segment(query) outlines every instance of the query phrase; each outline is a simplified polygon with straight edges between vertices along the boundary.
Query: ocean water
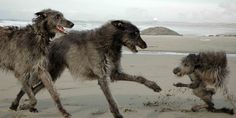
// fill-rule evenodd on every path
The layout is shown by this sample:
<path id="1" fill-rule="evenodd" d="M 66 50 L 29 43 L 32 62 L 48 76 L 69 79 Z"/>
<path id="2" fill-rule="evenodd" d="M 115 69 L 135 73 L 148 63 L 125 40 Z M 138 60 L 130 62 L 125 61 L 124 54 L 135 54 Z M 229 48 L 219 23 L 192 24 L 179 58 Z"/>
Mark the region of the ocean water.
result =
<path id="1" fill-rule="evenodd" d="M 141 29 L 144 29 L 149 27 L 158 26 L 163 26 L 171 29 L 179 33 L 180 34 L 184 35 L 207 36 L 211 35 L 226 34 L 236 34 L 236 23 L 196 23 L 178 22 L 140 22 L 142 23 L 137 23 L 139 24 Z"/>
<path id="2" fill-rule="evenodd" d="M 182 56 L 186 56 L 190 53 L 180 52 L 167 52 L 153 51 L 139 51 L 138 53 L 134 53 L 130 51 L 124 50 L 123 50 L 122 54 L 127 54 L 127 55 L 131 54 L 144 55 L 160 55 L 158 56 L 165 55 L 173 55 Z M 227 58 L 228 57 L 236 58 L 236 54 L 227 54 Z"/>
<path id="3" fill-rule="evenodd" d="M 184 23 L 166 22 L 134 22 L 140 30 L 142 30 L 149 27 L 157 26 L 161 26 L 169 28 L 181 34 L 186 35 L 206 36 L 210 35 L 225 34 L 236 34 L 236 24 L 216 23 Z M 100 22 L 78 21 L 74 21 L 75 25 L 73 28 L 73 30 L 87 30 L 95 28 L 100 26 L 106 22 Z M 176 55 L 183 56 L 188 55 L 188 53 L 170 52 L 149 51 L 139 51 L 139 52 L 135 54 L 141 55 Z M 9 25 L 18 26 L 26 26 L 26 25 L 31 23 L 31 21 L 27 21 L 9 20 L 0 20 L 0 26 L 11 26 Z M 134 54 L 134 53 L 125 50 L 124 49 L 123 54 Z M 228 57 L 232 57 L 236 58 L 236 54 L 227 54 Z"/>
<path id="4" fill-rule="evenodd" d="M 236 23 L 194 23 L 176 22 L 157 22 L 152 21 L 148 22 L 132 22 L 141 30 L 151 27 L 160 26 L 161 26 L 169 28 L 179 33 L 179 34 L 186 35 L 206 36 L 210 35 L 227 34 L 236 34 Z M 75 24 L 76 25 L 72 28 L 75 30 L 86 30 L 95 28 L 100 26 L 106 22 L 98 21 L 73 21 Z M 20 26 L 24 26 L 30 23 L 31 23 L 31 21 L 27 21 L 11 20 L 0 20 L 0 26 L 6 26 L 11 25 Z"/>

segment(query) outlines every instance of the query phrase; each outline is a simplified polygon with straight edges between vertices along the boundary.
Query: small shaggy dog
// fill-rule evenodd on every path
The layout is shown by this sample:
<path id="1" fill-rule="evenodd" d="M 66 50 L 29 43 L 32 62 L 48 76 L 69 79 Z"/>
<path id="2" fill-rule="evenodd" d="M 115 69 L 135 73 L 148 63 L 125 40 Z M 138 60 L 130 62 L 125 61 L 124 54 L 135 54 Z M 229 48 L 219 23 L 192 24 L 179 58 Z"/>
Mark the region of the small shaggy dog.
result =
<path id="1" fill-rule="evenodd" d="M 197 111 L 202 108 L 207 108 L 208 111 L 215 112 L 223 112 L 231 114 L 235 114 L 234 113 L 233 109 L 221 108 L 223 109 L 217 109 L 214 107 L 214 103 L 212 101 L 212 97 L 215 93 L 217 89 L 217 88 L 221 88 L 225 91 L 225 95 L 228 95 L 228 90 L 225 82 L 227 77 L 229 73 L 227 65 L 227 60 L 226 53 L 224 52 L 201 52 L 198 54 L 190 54 L 182 59 L 180 66 L 175 68 L 173 71 L 173 73 L 180 77 L 186 75 L 188 75 L 192 82 L 193 83 L 187 84 L 180 83 L 174 84 L 174 86 L 179 87 L 187 87 L 191 89 L 193 89 L 193 93 L 198 97 L 202 99 L 206 104 L 207 105 L 198 105 L 193 107 L 192 109 L 193 111 Z"/>
<path id="2" fill-rule="evenodd" d="M 51 77 L 48 71 L 46 71 L 48 59 L 45 57 L 48 53 L 48 47 L 50 39 L 54 37 L 56 33 L 64 33 L 64 27 L 72 28 L 74 24 L 70 21 L 64 18 L 63 14 L 61 12 L 49 9 L 46 9 L 36 13 L 35 14 L 37 17 L 33 20 L 33 24 L 25 27 L 17 27 L 13 26 L 5 27 L 0 27 L 0 67 L 1 69 L 13 72 L 16 78 L 21 82 L 22 86 L 22 90 L 27 93 L 30 101 L 29 104 L 26 104 L 20 107 L 21 110 L 28 109 L 32 112 L 37 112 L 37 109 L 35 107 L 37 101 L 33 92 L 32 89 L 34 82 L 30 80 L 31 73 L 37 72 L 38 79 L 43 82 L 44 86 L 48 89 L 53 99 L 56 103 L 58 108 L 63 114 L 65 116 L 70 116 L 64 109 L 56 92 L 51 81 Z M 17 110 L 19 103 L 17 98 L 11 105 L 10 109 Z"/>
<path id="3" fill-rule="evenodd" d="M 83 31 L 73 31 L 66 35 L 54 40 L 51 44 L 49 51 L 49 71 L 54 82 L 61 74 L 67 67 L 71 73 L 74 77 L 78 77 L 84 78 L 88 80 L 97 80 L 101 88 L 105 95 L 110 107 L 110 110 L 115 118 L 123 118 L 119 111 L 118 107 L 111 93 L 110 89 L 108 85 L 108 77 L 113 81 L 130 81 L 137 82 L 146 86 L 152 89 L 158 93 L 161 89 L 155 82 L 148 80 L 141 76 L 130 75 L 125 73 L 121 71 L 121 66 L 120 62 L 122 49 L 122 46 L 127 46 L 132 52 L 138 52 L 136 46 L 142 48 L 146 48 L 147 46 L 140 36 L 139 29 L 134 25 L 127 21 L 118 20 L 114 20 L 107 23 L 101 27 L 93 30 Z M 41 83 L 34 87 L 35 94 L 45 86 Z M 21 90 L 18 97 L 18 101 L 23 95 Z"/>

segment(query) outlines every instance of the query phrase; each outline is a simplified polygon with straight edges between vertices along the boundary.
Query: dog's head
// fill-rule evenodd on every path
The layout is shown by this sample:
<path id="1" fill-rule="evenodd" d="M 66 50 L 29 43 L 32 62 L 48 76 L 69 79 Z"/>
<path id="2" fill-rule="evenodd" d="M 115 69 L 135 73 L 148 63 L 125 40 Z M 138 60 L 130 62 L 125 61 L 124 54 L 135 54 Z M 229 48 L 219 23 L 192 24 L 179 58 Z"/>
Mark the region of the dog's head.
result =
<path id="1" fill-rule="evenodd" d="M 38 22 L 38 25 L 43 25 L 44 30 L 45 30 L 53 34 L 58 33 L 65 33 L 65 29 L 63 28 L 71 28 L 75 25 L 73 23 L 65 18 L 64 17 L 62 13 L 58 11 L 49 9 L 45 9 L 45 10 L 40 11 L 34 14 L 37 16 L 33 21 L 37 24 Z"/>
<path id="2" fill-rule="evenodd" d="M 147 48 L 147 44 L 143 41 L 140 35 L 140 32 L 138 28 L 134 25 L 127 21 L 119 20 L 118 20 L 111 21 L 111 24 L 122 34 L 121 39 L 122 44 L 128 48 L 133 52 L 138 52 L 137 48 L 135 47 L 137 46 L 143 49 Z"/>
<path id="3" fill-rule="evenodd" d="M 189 55 L 183 58 L 181 62 L 180 66 L 179 66 L 175 68 L 174 67 L 173 73 L 178 76 L 180 77 L 186 75 L 188 75 L 194 72 L 194 71 L 197 67 L 199 64 L 199 56 L 195 54 L 189 54 Z"/>

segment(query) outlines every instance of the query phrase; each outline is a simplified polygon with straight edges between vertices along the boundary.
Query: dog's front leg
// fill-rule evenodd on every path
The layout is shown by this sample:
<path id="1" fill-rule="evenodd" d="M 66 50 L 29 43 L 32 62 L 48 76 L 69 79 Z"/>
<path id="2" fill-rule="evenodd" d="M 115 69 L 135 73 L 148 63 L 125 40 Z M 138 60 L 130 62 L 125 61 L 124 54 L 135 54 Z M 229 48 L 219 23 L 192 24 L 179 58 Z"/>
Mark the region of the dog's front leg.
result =
<path id="1" fill-rule="evenodd" d="M 149 88 L 154 90 L 156 92 L 160 92 L 161 90 L 161 88 L 153 81 L 148 80 L 145 78 L 141 76 L 130 75 L 125 73 L 121 73 L 116 71 L 117 72 L 113 72 L 111 75 L 111 80 L 114 81 L 131 81 L 136 82 L 142 84 L 143 84 Z"/>
<path id="2" fill-rule="evenodd" d="M 38 68 L 38 77 L 42 82 L 49 92 L 55 103 L 56 103 L 57 107 L 61 113 L 62 113 L 65 118 L 70 118 L 71 115 L 66 111 L 62 105 L 58 94 L 56 90 L 53 85 L 52 79 L 50 75 L 47 70 L 43 67 L 39 65 Z"/>
<path id="3" fill-rule="evenodd" d="M 123 118 L 123 117 L 120 113 L 117 105 L 110 91 L 107 80 L 106 81 L 106 77 L 102 78 L 100 78 L 98 79 L 98 83 L 100 86 L 109 104 L 111 112 L 115 118 Z"/>
<path id="4" fill-rule="evenodd" d="M 175 84 L 173 84 L 174 86 L 179 87 L 186 87 L 192 89 L 198 88 L 201 82 L 200 80 L 193 80 L 195 81 L 191 81 L 193 82 L 189 84 L 186 84 L 179 82 Z"/>
<path id="5" fill-rule="evenodd" d="M 179 82 L 174 84 L 172 84 L 176 87 L 185 87 L 189 88 L 190 86 L 190 84 L 186 84 Z"/>

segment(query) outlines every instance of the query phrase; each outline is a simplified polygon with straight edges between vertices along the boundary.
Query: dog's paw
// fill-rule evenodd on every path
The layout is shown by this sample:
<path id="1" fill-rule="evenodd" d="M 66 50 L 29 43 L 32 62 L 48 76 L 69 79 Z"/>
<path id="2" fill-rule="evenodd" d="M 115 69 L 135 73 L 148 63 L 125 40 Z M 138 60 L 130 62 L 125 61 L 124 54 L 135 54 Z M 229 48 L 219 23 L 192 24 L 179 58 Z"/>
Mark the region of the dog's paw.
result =
<path id="1" fill-rule="evenodd" d="M 120 114 L 116 114 L 115 116 L 114 114 L 114 118 L 122 118 L 124 117 Z"/>
<path id="2" fill-rule="evenodd" d="M 173 85 L 173 86 L 178 87 L 184 87 L 184 84 L 182 83 L 176 83 L 174 84 Z"/>
<path id="3" fill-rule="evenodd" d="M 18 108 L 19 104 L 15 104 L 13 102 L 9 108 L 11 110 L 17 111 L 17 106 Z"/>
<path id="4" fill-rule="evenodd" d="M 28 110 L 33 113 L 37 113 L 38 111 L 36 108 L 32 107 L 31 107 L 27 104 L 22 104 L 24 105 L 20 105 L 19 108 L 21 110 Z"/>
<path id="5" fill-rule="evenodd" d="M 35 108 L 30 108 L 29 111 L 34 113 L 38 113 L 38 110 Z"/>
<path id="6" fill-rule="evenodd" d="M 229 112 L 229 114 L 234 115 L 235 113 L 234 114 L 234 109 L 230 109 Z"/>
<path id="7" fill-rule="evenodd" d="M 221 111 L 225 113 L 227 113 L 231 115 L 234 115 L 234 109 L 225 108 L 221 108 Z"/>
<path id="8" fill-rule="evenodd" d="M 63 114 L 64 118 L 71 118 L 71 114 L 67 113 Z"/>
<path id="9" fill-rule="evenodd" d="M 155 82 L 154 82 L 149 82 L 148 87 L 152 89 L 154 90 L 152 91 L 159 92 L 162 90 Z"/>
<path id="10" fill-rule="evenodd" d="M 191 108 L 191 111 L 196 112 L 200 111 L 199 110 L 199 108 L 195 106 Z"/>
<path id="11" fill-rule="evenodd" d="M 63 114 L 64 118 L 71 118 L 71 114 L 67 112 L 64 108 L 59 108 L 59 111 Z"/>
<path id="12" fill-rule="evenodd" d="M 22 105 L 20 105 L 19 108 L 21 110 L 25 110 L 29 109 L 28 105 L 24 104 Z"/>
<path id="13" fill-rule="evenodd" d="M 29 104 L 23 104 L 19 106 L 19 110 L 30 110 L 31 108 Z"/>
<path id="14" fill-rule="evenodd" d="M 141 76 L 138 76 L 136 79 L 136 81 L 140 83 L 145 85 L 147 87 L 155 91 L 156 92 L 160 92 L 162 90 L 156 83 L 156 82 L 148 80 Z"/>

